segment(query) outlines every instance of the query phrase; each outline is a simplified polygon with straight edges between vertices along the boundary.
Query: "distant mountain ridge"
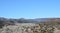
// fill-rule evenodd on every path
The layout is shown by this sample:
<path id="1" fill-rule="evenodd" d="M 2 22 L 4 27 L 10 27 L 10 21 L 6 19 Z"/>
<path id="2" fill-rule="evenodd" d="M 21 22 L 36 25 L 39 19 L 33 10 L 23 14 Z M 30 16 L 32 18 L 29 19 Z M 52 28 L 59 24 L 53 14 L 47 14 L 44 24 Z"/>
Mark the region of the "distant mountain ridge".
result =
<path id="1" fill-rule="evenodd" d="M 60 18 L 41 18 L 29 19 L 19 18 L 21 19 L 17 19 L 9 18 L 11 19 L 0 17 L 0 26 L 7 25 L 14 25 L 14 23 L 35 23 L 46 22 L 60 22 Z"/>
<path id="2" fill-rule="evenodd" d="M 17 22 L 21 23 L 28 22 L 26 23 L 33 22 L 31 23 L 36 22 L 41 22 L 44 21 L 42 22 L 47 21 L 60 21 L 60 18 L 41 18 L 29 19 L 19 18 L 21 19 L 15 19 L 11 18 L 13 19 L 3 18 L 0 17 L 0 21 L 11 22 L 15 22 L 13 23 Z"/>

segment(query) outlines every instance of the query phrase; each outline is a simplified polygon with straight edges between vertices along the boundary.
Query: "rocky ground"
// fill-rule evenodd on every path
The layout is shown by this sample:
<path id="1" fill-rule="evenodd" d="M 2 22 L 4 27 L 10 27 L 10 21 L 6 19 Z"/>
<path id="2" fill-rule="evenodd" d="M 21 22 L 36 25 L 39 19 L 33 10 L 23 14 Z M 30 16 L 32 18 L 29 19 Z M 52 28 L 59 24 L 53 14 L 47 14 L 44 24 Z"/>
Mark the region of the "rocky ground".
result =
<path id="1" fill-rule="evenodd" d="M 60 31 L 57 27 L 50 25 L 49 26 L 40 24 L 34 23 L 16 23 L 15 25 L 11 25 L 5 26 L 4 27 L 0 29 L 0 33 L 60 33 Z"/>

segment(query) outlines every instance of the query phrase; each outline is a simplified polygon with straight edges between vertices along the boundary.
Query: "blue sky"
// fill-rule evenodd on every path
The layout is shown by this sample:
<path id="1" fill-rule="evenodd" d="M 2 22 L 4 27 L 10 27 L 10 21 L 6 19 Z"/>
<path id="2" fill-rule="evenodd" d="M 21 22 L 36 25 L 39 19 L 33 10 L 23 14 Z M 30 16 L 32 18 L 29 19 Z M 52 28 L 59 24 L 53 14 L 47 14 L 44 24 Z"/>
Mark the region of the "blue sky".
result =
<path id="1" fill-rule="evenodd" d="M 56 17 L 60 17 L 60 0 L 0 0 L 0 17 L 13 18 L 49 18 Z"/>

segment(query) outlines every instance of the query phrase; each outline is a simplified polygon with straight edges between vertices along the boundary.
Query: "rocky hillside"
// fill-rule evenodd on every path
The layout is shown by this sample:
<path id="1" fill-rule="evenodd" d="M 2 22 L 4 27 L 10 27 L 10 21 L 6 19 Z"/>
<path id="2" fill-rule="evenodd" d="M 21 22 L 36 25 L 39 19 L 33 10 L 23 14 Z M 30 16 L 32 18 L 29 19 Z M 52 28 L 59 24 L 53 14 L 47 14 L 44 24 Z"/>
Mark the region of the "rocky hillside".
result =
<path id="1" fill-rule="evenodd" d="M 0 17 L 0 33 L 60 33 L 60 18 L 42 18 L 30 19 L 26 19 L 22 18 L 18 19 L 14 19 L 10 18 L 11 19 L 5 18 Z"/>
<path id="2" fill-rule="evenodd" d="M 60 33 L 60 25 L 50 25 L 52 24 L 47 25 L 42 23 L 15 23 L 15 25 L 11 25 L 5 26 L 4 27 L 0 29 L 0 33 Z"/>

